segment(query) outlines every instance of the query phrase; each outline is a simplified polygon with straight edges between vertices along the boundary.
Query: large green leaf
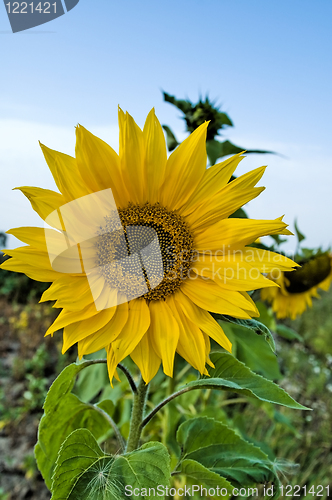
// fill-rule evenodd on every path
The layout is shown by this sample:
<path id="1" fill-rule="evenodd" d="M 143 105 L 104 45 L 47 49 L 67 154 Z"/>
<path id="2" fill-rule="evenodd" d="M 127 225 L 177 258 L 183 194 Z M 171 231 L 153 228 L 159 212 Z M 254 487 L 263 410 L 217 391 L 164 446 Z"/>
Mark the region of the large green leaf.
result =
<path id="1" fill-rule="evenodd" d="M 88 361 L 80 364 L 71 364 L 64 369 L 53 383 L 47 395 L 44 406 L 44 414 L 40 422 L 38 432 L 38 439 L 35 449 L 35 454 L 38 467 L 49 489 L 51 485 L 51 478 L 59 450 L 62 444 L 71 432 L 76 429 L 83 427 L 89 429 L 97 439 L 106 434 L 110 429 L 110 425 L 106 417 L 92 405 L 83 403 L 78 397 L 70 392 L 75 382 L 75 378 L 80 371 L 92 363 Z M 113 412 L 114 407 L 112 403 L 103 401 L 100 405 L 100 409 L 109 414 Z"/>
<path id="2" fill-rule="evenodd" d="M 177 434 L 177 439 L 181 448 L 181 453 L 180 462 L 188 460 L 193 460 L 200 463 L 206 468 L 231 482 L 233 486 L 238 487 L 251 486 L 257 483 L 263 483 L 271 481 L 279 481 L 273 469 L 273 465 L 265 454 L 260 449 L 244 440 L 227 426 L 213 419 L 204 417 L 200 417 L 184 422 L 179 428 Z"/>
<path id="3" fill-rule="evenodd" d="M 261 376 L 254 373 L 241 362 L 228 353 L 214 352 L 210 357 L 216 368 L 209 368 L 209 373 L 211 378 L 204 377 L 195 381 L 186 384 L 183 388 L 197 389 L 201 388 L 232 391 L 247 396 L 264 401 L 281 405 L 296 409 L 306 410 L 310 409 L 296 402 L 286 391 L 275 384 L 271 381 L 266 379 Z"/>
<path id="4" fill-rule="evenodd" d="M 202 484 L 207 487 L 225 489 L 230 497 L 231 496 L 232 486 L 229 481 L 219 475 L 218 473 L 214 472 L 195 460 L 189 459 L 184 459 L 181 463 L 181 475 L 185 475 L 190 481 L 196 485 L 198 484 Z"/>
<path id="5" fill-rule="evenodd" d="M 123 455 L 110 455 L 103 452 L 91 432 L 84 429 L 78 429 L 69 436 L 61 447 L 53 477 L 52 488 L 52 500 L 115 500 L 131 498 L 131 491 L 138 487 L 140 493 L 139 498 L 150 499 L 158 496 L 149 494 L 149 488 L 154 488 L 157 493 L 157 487 L 165 487 L 169 485 L 170 473 L 170 458 L 166 448 L 159 442 L 149 442 L 133 452 Z M 147 488 L 146 495 L 142 489 Z"/>

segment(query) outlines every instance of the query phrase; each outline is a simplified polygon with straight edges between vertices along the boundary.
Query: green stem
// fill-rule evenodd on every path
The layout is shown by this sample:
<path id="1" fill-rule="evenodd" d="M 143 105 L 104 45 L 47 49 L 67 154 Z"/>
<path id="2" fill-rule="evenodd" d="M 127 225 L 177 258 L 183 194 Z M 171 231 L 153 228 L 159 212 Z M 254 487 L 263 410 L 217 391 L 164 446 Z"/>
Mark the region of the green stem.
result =
<path id="1" fill-rule="evenodd" d="M 168 405 L 167 407 L 166 405 L 162 421 L 163 423 L 162 443 L 166 446 L 167 444 L 167 439 L 169 431 L 170 417 L 170 413 Z M 175 386 L 175 382 L 174 378 L 170 377 L 168 381 L 166 395 L 168 397 L 173 393 Z M 174 370 L 175 372 L 175 368 L 174 366 Z"/>
<path id="2" fill-rule="evenodd" d="M 129 371 L 125 366 L 120 363 L 117 366 L 125 375 L 128 380 L 129 383 L 133 393 L 137 393 L 137 389 L 134 381 Z M 96 364 L 107 364 L 107 359 L 95 359 L 93 360 L 84 360 L 82 368 L 83 368 Z"/>
<path id="3" fill-rule="evenodd" d="M 119 429 L 112 418 L 103 410 L 96 405 L 92 404 L 89 404 L 89 406 L 102 415 L 106 419 L 113 429 L 114 432 L 119 444 L 120 448 L 120 453 L 124 453 L 123 452 L 125 448 L 125 443 L 123 438 L 119 430 Z"/>
<path id="4" fill-rule="evenodd" d="M 142 428 L 146 426 L 149 422 L 156 414 L 156 413 L 172 400 L 189 391 L 199 389 L 199 387 L 190 387 L 188 388 L 184 388 L 175 393 L 172 394 L 165 399 L 154 408 L 147 416 L 142 422 L 141 425 Z"/>
<path id="5" fill-rule="evenodd" d="M 141 377 L 140 381 L 137 387 L 137 393 L 134 395 L 134 399 L 130 424 L 129 436 L 127 443 L 126 452 L 130 452 L 136 450 L 138 447 L 141 434 L 143 429 L 142 424 L 146 403 L 146 399 L 148 390 L 148 386 Z"/>

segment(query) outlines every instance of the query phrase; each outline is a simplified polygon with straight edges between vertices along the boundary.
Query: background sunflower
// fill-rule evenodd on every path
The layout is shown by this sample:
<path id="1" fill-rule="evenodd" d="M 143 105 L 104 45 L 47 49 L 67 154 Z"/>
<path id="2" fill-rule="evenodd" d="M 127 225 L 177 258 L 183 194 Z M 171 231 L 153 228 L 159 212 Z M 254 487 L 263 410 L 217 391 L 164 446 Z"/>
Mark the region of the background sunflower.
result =
<path id="1" fill-rule="evenodd" d="M 263 289 L 261 292 L 262 299 L 272 304 L 273 311 L 276 313 L 277 318 L 283 319 L 288 317 L 294 320 L 297 316 L 302 314 L 308 307 L 312 307 L 312 298 L 319 298 L 318 289 L 326 291 L 329 289 L 332 279 L 332 259 L 330 253 L 319 254 L 302 263 L 302 267 L 297 269 L 294 273 L 282 272 L 274 278 L 273 274 L 268 277 L 273 278 L 280 288 L 268 289 Z"/>

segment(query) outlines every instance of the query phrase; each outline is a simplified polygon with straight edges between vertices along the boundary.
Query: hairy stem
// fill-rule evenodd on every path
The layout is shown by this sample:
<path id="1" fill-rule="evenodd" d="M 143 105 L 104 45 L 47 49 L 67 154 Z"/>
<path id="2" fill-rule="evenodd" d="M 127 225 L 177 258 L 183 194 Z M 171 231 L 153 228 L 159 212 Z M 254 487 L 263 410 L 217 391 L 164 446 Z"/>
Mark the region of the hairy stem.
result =
<path id="1" fill-rule="evenodd" d="M 138 448 L 139 442 L 143 427 L 142 424 L 146 402 L 147 394 L 148 390 L 148 386 L 141 377 L 140 381 L 137 387 L 137 391 L 135 395 L 134 394 L 134 399 L 131 418 L 129 435 L 127 443 L 126 452 L 131 452 Z"/>
<path id="2" fill-rule="evenodd" d="M 96 405 L 90 404 L 89 406 L 101 414 L 106 419 L 113 429 L 116 437 L 118 441 L 120 448 L 120 453 L 123 453 L 125 449 L 125 442 L 121 434 L 119 429 L 113 419 L 103 410 Z"/>
<path id="3" fill-rule="evenodd" d="M 125 366 L 120 363 L 117 366 L 125 375 L 127 378 L 133 393 L 136 394 L 137 392 L 137 387 L 129 371 Z"/>
<path id="4" fill-rule="evenodd" d="M 144 428 L 160 409 L 162 409 L 164 406 L 177 397 L 183 394 L 192 390 L 199 389 L 195 387 L 188 387 L 190 388 L 185 388 L 179 391 L 172 394 L 165 399 L 156 406 L 147 416 L 141 423 L 141 427 Z"/>

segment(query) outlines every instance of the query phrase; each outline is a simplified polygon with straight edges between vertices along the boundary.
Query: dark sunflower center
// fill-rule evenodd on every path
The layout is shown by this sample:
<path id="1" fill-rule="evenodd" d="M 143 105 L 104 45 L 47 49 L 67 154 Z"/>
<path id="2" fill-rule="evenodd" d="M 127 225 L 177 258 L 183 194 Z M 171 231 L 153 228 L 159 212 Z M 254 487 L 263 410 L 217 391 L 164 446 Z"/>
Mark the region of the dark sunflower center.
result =
<path id="1" fill-rule="evenodd" d="M 193 256 L 193 240 L 187 225 L 183 218 L 173 211 L 169 211 L 158 204 L 148 204 L 142 205 L 130 205 L 125 209 L 119 209 L 118 213 L 122 227 L 119 229 L 118 218 L 111 215 L 105 219 L 105 226 L 101 228 L 96 244 L 97 252 L 97 264 L 103 276 L 110 286 L 127 295 L 128 299 L 141 296 L 149 300 L 160 300 L 173 293 L 180 287 L 183 280 L 188 276 Z"/>
<path id="2" fill-rule="evenodd" d="M 331 261 L 328 255 L 325 254 L 308 261 L 302 265 L 302 267 L 295 271 L 289 272 L 285 272 L 284 275 L 289 282 L 289 285 L 284 285 L 288 293 L 303 293 L 318 285 L 328 277 L 331 271 Z"/>

